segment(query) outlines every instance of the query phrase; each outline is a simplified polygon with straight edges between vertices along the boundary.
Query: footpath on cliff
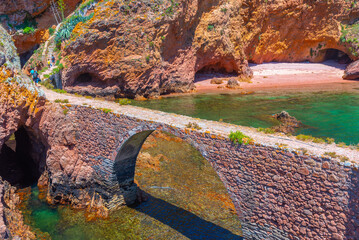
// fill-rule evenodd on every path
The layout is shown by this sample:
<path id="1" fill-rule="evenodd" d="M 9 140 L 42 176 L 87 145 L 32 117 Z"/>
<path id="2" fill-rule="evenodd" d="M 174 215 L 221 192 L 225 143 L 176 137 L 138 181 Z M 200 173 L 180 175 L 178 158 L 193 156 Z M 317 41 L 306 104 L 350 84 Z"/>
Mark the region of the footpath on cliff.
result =
<path id="1" fill-rule="evenodd" d="M 295 151 L 302 151 L 304 148 L 308 154 L 312 154 L 318 156 L 322 156 L 329 152 L 334 152 L 339 156 L 343 156 L 349 159 L 348 161 L 340 163 L 348 165 L 355 164 L 359 169 L 359 151 L 354 149 L 339 147 L 334 143 L 332 144 L 321 144 L 310 142 L 305 142 L 297 140 L 294 136 L 289 136 L 282 134 L 265 134 L 258 131 L 254 128 L 241 126 L 220 122 L 204 120 L 181 115 L 153 110 L 127 105 L 121 105 L 117 103 L 96 98 L 91 98 L 65 93 L 58 93 L 48 89 L 41 87 L 44 92 L 47 99 L 52 102 L 67 102 L 72 105 L 76 105 L 98 109 L 111 109 L 112 113 L 124 115 L 137 118 L 143 120 L 159 122 L 182 129 L 185 129 L 188 123 L 197 123 L 201 128 L 200 132 L 208 132 L 227 138 L 231 132 L 240 131 L 254 139 L 254 142 L 265 146 L 280 147 Z"/>

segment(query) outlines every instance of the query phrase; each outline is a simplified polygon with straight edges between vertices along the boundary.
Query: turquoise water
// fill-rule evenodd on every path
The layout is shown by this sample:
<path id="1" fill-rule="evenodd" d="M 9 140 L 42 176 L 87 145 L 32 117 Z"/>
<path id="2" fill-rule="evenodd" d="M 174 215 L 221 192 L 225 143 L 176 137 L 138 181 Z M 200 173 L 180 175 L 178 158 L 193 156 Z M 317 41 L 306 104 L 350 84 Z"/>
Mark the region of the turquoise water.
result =
<path id="1" fill-rule="evenodd" d="M 259 127 L 271 127 L 277 123 L 270 118 L 271 115 L 284 110 L 301 121 L 305 126 L 296 133 L 310 135 L 317 137 L 332 137 L 338 142 L 344 142 L 347 144 L 359 144 L 359 90 L 355 88 L 353 92 L 326 92 L 285 94 L 281 93 L 257 93 L 252 95 L 230 94 L 213 94 L 191 95 L 164 98 L 160 100 L 140 101 L 135 101 L 131 104 L 138 106 L 205 119 L 217 121 L 221 119 L 225 122 L 246 126 Z"/>
<path id="2" fill-rule="evenodd" d="M 70 240 L 141 239 L 231 239 L 241 239 L 241 226 L 233 205 L 225 187 L 212 167 L 202 156 L 199 152 L 186 142 L 168 135 L 155 132 L 147 139 L 139 156 L 136 168 L 136 180 L 142 190 L 146 192 L 149 200 L 137 206 L 125 207 L 111 212 L 108 219 L 89 218 L 83 210 L 74 210 L 66 206 L 50 206 L 43 200 L 39 200 L 44 198 L 37 187 L 24 189 L 24 199 L 21 209 L 24 214 L 25 223 L 31 226 L 31 230 L 36 234 L 36 239 Z"/>

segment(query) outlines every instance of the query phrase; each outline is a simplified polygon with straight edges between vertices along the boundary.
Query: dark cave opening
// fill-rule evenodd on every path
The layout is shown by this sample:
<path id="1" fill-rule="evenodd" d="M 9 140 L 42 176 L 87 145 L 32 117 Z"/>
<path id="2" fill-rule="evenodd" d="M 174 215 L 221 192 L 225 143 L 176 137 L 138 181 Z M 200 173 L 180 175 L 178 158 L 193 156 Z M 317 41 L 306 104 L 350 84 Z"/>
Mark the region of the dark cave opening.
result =
<path id="1" fill-rule="evenodd" d="M 352 62 L 352 61 L 348 55 L 342 51 L 341 51 L 337 49 L 328 48 L 330 49 L 326 49 L 322 50 L 325 55 L 324 57 L 324 61 L 331 60 L 333 60 L 341 64 L 348 64 Z"/>
<path id="2" fill-rule="evenodd" d="M 216 62 L 218 63 L 210 64 L 206 65 L 198 70 L 195 75 L 195 82 L 216 78 L 225 78 L 238 77 L 238 73 L 235 68 L 234 66 L 236 66 L 231 62 Z"/>
<path id="3" fill-rule="evenodd" d="M 26 63 L 31 57 L 34 54 L 35 50 L 36 50 L 41 46 L 37 44 L 38 45 L 36 45 L 30 50 L 26 52 L 19 55 L 20 59 L 21 68 L 22 67 L 24 67 Z"/>
<path id="4" fill-rule="evenodd" d="M 75 81 L 75 85 L 79 85 L 91 83 L 92 82 L 94 78 L 93 77 L 90 73 L 83 73 L 81 74 L 77 77 Z"/>
<path id="5" fill-rule="evenodd" d="M 6 141 L 2 147 L 0 155 L 0 175 L 2 179 L 8 181 L 11 185 L 16 186 L 22 188 L 30 186 L 36 184 L 42 172 L 41 169 L 44 166 L 41 166 L 40 162 L 42 158 L 41 153 L 44 147 L 41 143 L 34 142 L 30 137 L 27 131 L 24 127 L 21 127 Z"/>

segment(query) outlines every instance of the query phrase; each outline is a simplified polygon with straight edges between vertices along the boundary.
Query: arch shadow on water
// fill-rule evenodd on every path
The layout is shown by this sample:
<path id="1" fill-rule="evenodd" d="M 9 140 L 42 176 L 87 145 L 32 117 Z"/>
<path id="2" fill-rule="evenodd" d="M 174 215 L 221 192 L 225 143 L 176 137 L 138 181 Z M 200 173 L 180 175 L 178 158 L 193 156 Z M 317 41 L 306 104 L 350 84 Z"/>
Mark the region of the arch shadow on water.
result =
<path id="1" fill-rule="evenodd" d="M 207 221 L 196 215 L 188 211 L 149 194 L 145 193 L 148 197 L 148 201 L 136 205 L 132 205 L 132 208 L 153 218 L 172 228 L 190 239 L 243 239 L 241 236 L 237 235 L 226 229 L 211 222 Z M 143 144 L 147 138 L 155 130 L 143 130 L 129 137 L 121 146 L 117 154 L 114 165 L 114 171 L 119 185 L 122 189 L 126 190 L 132 187 L 134 183 L 135 171 L 137 157 L 141 149 Z M 126 203 L 130 206 L 134 203 L 126 200 L 126 195 L 125 198 Z"/>
<path id="2" fill-rule="evenodd" d="M 151 194 L 145 193 L 148 197 L 148 201 L 142 203 L 138 205 L 131 207 L 138 211 L 147 215 L 165 224 L 179 232 L 189 239 L 204 239 L 208 240 L 213 239 L 235 239 L 240 240 L 244 238 L 232 233 L 228 230 L 208 221 L 207 221 L 192 213 L 184 209 L 171 204 L 163 200 L 150 195 Z"/>

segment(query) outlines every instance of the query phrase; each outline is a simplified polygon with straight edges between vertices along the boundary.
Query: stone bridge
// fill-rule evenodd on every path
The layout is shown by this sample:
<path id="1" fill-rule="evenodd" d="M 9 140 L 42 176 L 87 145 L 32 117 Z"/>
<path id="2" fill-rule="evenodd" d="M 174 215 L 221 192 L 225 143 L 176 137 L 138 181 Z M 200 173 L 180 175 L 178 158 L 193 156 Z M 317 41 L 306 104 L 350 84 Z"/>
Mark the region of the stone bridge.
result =
<path id="1" fill-rule="evenodd" d="M 68 99 L 70 104 L 45 104 L 39 111 L 39 115 L 25 122 L 24 126 L 32 142 L 32 154 L 38 163 L 41 170 L 39 184 L 48 187 L 48 200 L 54 203 L 70 203 L 76 207 L 103 206 L 111 210 L 125 204 L 131 204 L 136 200 L 137 188 L 134 179 L 137 156 L 146 138 L 155 130 L 167 132 L 185 140 L 197 149 L 208 161 L 220 177 L 232 199 L 241 222 L 245 239 L 359 239 L 359 178 L 358 165 L 349 162 L 341 163 L 333 159 L 320 156 L 327 150 L 327 146 L 297 141 L 293 138 L 279 135 L 266 135 L 249 128 L 217 122 L 206 121 L 183 116 L 116 104 L 104 101 L 47 92 L 47 96 L 50 101 L 57 99 Z M 235 145 L 228 138 L 229 132 L 239 130 L 255 139 L 255 145 Z M 336 152 L 349 156 L 354 162 L 358 162 L 358 151 L 343 149 L 332 146 Z M 201 131 L 184 127 L 190 122 L 195 122 L 202 127 Z M 310 155 L 299 152 L 295 148 L 306 148 Z M 107 109 L 98 109 L 105 107 L 113 110 L 109 113 Z"/>

